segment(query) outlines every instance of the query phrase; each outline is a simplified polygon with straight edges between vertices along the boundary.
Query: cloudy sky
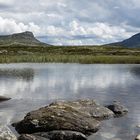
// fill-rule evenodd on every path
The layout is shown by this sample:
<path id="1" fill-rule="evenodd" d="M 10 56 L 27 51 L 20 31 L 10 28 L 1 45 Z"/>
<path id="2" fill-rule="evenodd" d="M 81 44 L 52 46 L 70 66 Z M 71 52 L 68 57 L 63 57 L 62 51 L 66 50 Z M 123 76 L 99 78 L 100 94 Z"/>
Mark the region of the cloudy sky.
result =
<path id="1" fill-rule="evenodd" d="M 0 0 L 0 34 L 10 34 L 18 32 L 29 31 L 33 32 L 37 38 L 48 43 L 53 44 L 63 45 L 65 44 L 69 45 L 96 44 L 102 44 L 122 40 L 129 37 L 134 34 L 140 32 L 140 20 L 139 16 L 140 10 L 140 0 Z"/>

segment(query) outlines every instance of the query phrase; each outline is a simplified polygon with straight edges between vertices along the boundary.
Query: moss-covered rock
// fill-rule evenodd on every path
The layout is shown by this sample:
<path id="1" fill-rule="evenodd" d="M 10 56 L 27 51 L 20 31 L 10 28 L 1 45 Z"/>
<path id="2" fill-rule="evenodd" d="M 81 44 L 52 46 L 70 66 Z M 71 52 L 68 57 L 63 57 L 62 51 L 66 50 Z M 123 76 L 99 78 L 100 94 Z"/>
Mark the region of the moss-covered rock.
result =
<path id="1" fill-rule="evenodd" d="M 95 100 L 91 100 L 88 99 L 86 100 L 69 101 L 61 101 L 55 102 L 49 105 L 52 106 L 70 106 L 70 107 L 75 109 L 86 114 L 87 115 L 96 119 L 106 119 L 110 118 L 114 116 L 114 113 L 109 109 L 105 107 L 100 105 L 101 104 L 96 103 L 96 101 Z"/>
<path id="2" fill-rule="evenodd" d="M 58 130 L 69 130 L 74 131 L 81 132 L 85 134 L 93 133 L 97 131 L 98 130 L 100 126 L 100 122 L 93 118 L 88 114 L 73 107 L 64 103 L 65 104 L 52 104 L 48 106 L 38 109 L 40 110 L 33 111 L 27 114 L 24 119 L 20 122 L 15 124 L 14 125 L 16 129 L 19 133 L 32 133 L 45 131 L 45 132 L 49 131 Z"/>

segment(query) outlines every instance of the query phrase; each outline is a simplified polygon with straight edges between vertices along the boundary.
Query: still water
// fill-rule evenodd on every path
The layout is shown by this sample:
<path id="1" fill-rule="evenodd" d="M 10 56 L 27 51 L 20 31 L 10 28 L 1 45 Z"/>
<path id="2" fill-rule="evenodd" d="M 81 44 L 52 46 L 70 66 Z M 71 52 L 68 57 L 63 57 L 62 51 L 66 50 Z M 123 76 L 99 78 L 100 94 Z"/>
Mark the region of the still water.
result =
<path id="1" fill-rule="evenodd" d="M 136 127 L 140 124 L 140 65 L 106 65 L 102 64 L 92 65 L 70 64 L 0 64 L 0 95 L 1 95 L 13 98 L 6 102 L 0 103 L 0 125 L 9 125 L 13 122 L 15 122 L 22 119 L 25 114 L 30 111 L 42 107 L 55 100 L 62 99 L 68 100 L 77 99 L 84 99 L 88 98 L 97 100 L 101 104 L 109 104 L 115 100 L 119 101 L 125 105 L 129 110 L 129 112 L 127 116 L 120 118 L 108 120 L 103 122 L 102 127 L 100 131 L 89 138 L 89 140 L 133 140 L 136 134 L 140 133 L 140 128 Z"/>

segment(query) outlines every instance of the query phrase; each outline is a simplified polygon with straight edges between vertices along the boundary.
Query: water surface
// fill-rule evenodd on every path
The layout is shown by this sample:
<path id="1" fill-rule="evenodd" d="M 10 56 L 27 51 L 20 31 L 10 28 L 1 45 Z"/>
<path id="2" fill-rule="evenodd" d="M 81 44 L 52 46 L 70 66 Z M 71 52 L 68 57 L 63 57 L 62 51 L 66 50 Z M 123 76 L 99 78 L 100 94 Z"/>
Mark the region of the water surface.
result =
<path id="1" fill-rule="evenodd" d="M 89 140 L 130 140 L 134 139 L 135 135 L 140 132 L 140 128 L 135 127 L 140 124 L 140 85 L 140 65 L 105 65 L 101 64 L 93 65 L 69 64 L 0 64 L 0 94 L 12 98 L 12 100 L 5 102 L 0 103 L 0 124 L 11 124 L 11 123 L 22 119 L 27 112 L 42 107 L 55 100 L 63 99 L 68 100 L 89 98 L 91 99 L 95 99 L 101 104 L 109 104 L 115 100 L 122 102 L 129 110 L 129 114 L 122 118 L 112 119 L 104 122 L 100 131 L 89 138 Z"/>

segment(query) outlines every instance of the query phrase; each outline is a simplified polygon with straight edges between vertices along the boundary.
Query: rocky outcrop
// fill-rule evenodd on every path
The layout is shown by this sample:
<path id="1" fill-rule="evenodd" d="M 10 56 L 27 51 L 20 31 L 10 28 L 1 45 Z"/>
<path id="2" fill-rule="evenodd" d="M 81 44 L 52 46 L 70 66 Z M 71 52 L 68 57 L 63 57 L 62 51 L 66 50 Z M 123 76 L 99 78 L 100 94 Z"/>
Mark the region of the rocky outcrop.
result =
<path id="1" fill-rule="evenodd" d="M 24 134 L 19 137 L 19 140 L 38 140 L 39 137 L 42 140 L 46 139 L 55 140 L 85 140 L 87 136 L 99 130 L 100 126 L 101 120 L 112 117 L 118 114 L 123 114 L 127 112 L 126 108 L 123 106 L 115 102 L 114 104 L 107 107 L 102 106 L 98 104 L 93 100 L 78 100 L 76 101 L 61 101 L 55 102 L 47 106 L 34 111 L 30 112 L 25 116 L 23 120 L 17 123 L 13 124 L 15 128 L 20 134 Z"/>
<path id="2" fill-rule="evenodd" d="M 124 106 L 119 103 L 121 102 L 113 101 L 115 102 L 111 105 L 107 106 L 107 108 L 114 112 L 115 116 L 117 117 L 122 116 L 128 113 L 128 109 Z"/>
<path id="3" fill-rule="evenodd" d="M 16 136 L 14 135 L 10 129 L 6 126 L 1 126 L 0 129 L 0 140 L 17 140 Z"/>

